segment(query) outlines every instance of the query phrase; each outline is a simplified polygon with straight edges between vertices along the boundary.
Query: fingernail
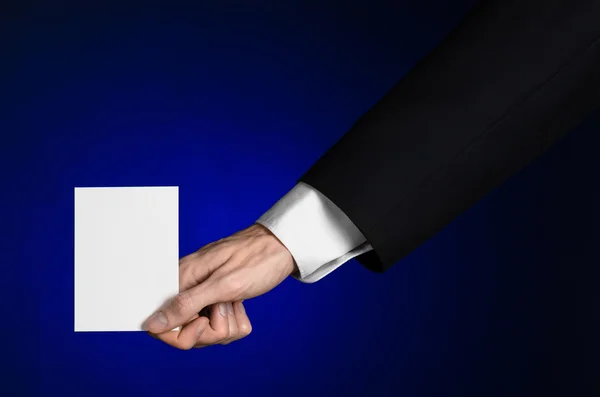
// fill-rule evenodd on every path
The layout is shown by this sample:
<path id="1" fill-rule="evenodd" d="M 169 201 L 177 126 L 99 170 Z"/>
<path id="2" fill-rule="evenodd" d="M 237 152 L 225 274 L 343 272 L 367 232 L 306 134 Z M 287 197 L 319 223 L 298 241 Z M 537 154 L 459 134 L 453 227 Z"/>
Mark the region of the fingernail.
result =
<path id="1" fill-rule="evenodd" d="M 239 305 L 240 311 L 243 314 L 245 314 L 245 308 L 242 301 L 241 303 L 240 301 Z"/>
<path id="2" fill-rule="evenodd" d="M 160 330 L 166 327 L 167 323 L 167 319 L 163 312 L 158 312 L 153 315 L 144 323 L 143 328 L 146 331 L 152 328 L 158 330 Z"/>
<path id="3" fill-rule="evenodd" d="M 233 305 L 230 301 L 227 305 L 228 313 L 231 315 L 235 314 L 234 313 Z"/>
<path id="4" fill-rule="evenodd" d="M 226 316 L 226 305 L 224 303 L 220 303 L 219 306 L 219 310 L 220 314 L 224 317 Z"/>
<path id="5" fill-rule="evenodd" d="M 196 336 L 200 336 L 203 332 L 205 328 L 200 325 L 199 324 L 196 330 Z"/>

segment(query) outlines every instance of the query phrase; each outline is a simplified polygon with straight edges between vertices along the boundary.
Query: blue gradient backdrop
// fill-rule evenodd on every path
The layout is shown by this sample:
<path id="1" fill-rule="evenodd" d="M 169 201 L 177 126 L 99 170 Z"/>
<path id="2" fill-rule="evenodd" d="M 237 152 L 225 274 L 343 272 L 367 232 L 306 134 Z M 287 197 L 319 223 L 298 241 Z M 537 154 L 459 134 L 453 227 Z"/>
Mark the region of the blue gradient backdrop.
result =
<path id="1" fill-rule="evenodd" d="M 1 67 L 2 278 L 2 396 L 231 396 L 303 396 L 307 395 L 406 396 L 592 396 L 598 385 L 599 294 L 596 272 L 600 244 L 598 179 L 600 118 L 597 113 L 533 165 L 529 166 L 384 275 L 370 273 L 353 260 L 322 281 L 309 286 L 290 279 L 269 294 L 247 302 L 255 333 L 235 344 L 185 352 L 177 351 L 141 333 L 77 334 L 73 332 L 73 187 L 78 186 L 174 185 L 180 186 L 180 252 L 182 256 L 250 224 L 293 186 L 298 177 L 400 78 L 450 31 L 475 1 L 424 0 L 400 2 L 282 2 L 109 3 L 97 1 L 3 2 L 0 8 Z"/>

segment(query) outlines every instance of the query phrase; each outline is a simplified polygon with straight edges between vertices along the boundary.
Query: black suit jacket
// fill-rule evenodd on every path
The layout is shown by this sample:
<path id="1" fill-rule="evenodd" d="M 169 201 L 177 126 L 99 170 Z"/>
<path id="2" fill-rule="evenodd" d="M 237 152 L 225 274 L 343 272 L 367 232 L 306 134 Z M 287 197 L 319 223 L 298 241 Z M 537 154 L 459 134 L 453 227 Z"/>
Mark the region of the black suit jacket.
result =
<path id="1" fill-rule="evenodd" d="M 439 46 L 420 62 L 344 135 L 300 180 L 314 187 L 334 202 L 364 234 L 374 250 L 357 258 L 362 264 L 375 271 L 384 271 L 434 235 L 451 221 L 573 129 L 590 112 L 600 106 L 600 0 L 492 0 L 480 2 Z"/>

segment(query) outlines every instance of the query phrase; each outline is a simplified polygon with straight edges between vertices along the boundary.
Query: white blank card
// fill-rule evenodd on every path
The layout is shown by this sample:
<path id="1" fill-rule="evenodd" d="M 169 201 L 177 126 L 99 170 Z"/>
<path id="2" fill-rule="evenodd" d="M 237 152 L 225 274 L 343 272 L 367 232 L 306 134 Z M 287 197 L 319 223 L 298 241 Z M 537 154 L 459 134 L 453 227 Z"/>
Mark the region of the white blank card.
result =
<path id="1" fill-rule="evenodd" d="M 178 187 L 112 187 L 108 188 L 75 188 L 75 331 L 140 331 L 144 320 L 169 299 L 178 294 Z"/>

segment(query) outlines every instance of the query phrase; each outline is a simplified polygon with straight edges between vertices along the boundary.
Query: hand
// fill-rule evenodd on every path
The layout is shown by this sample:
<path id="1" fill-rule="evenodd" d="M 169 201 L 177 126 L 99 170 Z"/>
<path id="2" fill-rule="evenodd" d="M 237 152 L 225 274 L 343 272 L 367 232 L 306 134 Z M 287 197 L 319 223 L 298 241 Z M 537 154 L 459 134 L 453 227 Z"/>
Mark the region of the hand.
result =
<path id="1" fill-rule="evenodd" d="M 144 329 L 170 345 L 182 349 L 186 349 L 220 343 L 225 344 L 250 334 L 251 326 L 241 301 L 264 294 L 278 285 L 297 268 L 292 256 L 285 246 L 267 229 L 261 225 L 255 224 L 230 236 L 207 245 L 180 260 L 179 275 L 180 293 L 145 322 Z M 210 307 L 210 318 L 198 315 L 201 310 Z M 182 326 L 178 332 L 170 330 Z"/>

